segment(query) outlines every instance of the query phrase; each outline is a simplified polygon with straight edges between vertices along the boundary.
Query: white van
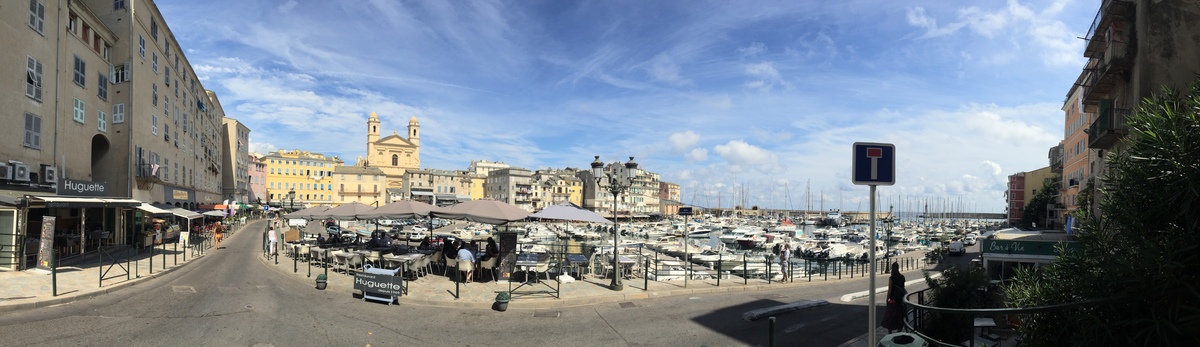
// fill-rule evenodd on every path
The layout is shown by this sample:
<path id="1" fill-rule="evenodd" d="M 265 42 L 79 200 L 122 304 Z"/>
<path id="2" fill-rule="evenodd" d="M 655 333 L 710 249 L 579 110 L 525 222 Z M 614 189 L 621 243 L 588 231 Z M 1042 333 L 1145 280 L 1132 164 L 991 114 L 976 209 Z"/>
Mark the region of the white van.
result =
<path id="1" fill-rule="evenodd" d="M 965 247 L 962 241 L 957 240 L 949 243 L 948 250 L 950 255 L 963 255 L 965 252 Z"/>

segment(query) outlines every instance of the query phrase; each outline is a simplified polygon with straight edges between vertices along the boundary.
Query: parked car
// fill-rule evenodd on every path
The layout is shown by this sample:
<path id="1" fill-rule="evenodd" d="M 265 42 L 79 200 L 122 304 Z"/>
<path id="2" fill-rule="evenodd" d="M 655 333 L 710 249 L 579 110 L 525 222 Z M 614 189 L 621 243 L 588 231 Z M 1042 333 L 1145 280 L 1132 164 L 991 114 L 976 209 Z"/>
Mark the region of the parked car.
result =
<path id="1" fill-rule="evenodd" d="M 387 219 L 381 219 L 377 221 L 379 225 L 386 226 L 398 225 L 398 224 L 395 220 Z"/>
<path id="2" fill-rule="evenodd" d="M 976 244 L 978 242 L 977 241 L 976 237 L 970 236 L 969 235 L 963 239 L 963 244 L 967 246 L 971 246 Z"/>
<path id="3" fill-rule="evenodd" d="M 327 233 L 337 235 L 335 234 L 340 234 L 342 231 L 341 227 L 335 224 L 331 225 L 328 225 L 326 229 Z"/>
<path id="4" fill-rule="evenodd" d="M 424 240 L 427 236 L 424 232 L 411 231 L 407 233 L 407 240 L 410 241 L 420 241 Z"/>
<path id="5" fill-rule="evenodd" d="M 965 252 L 965 247 L 963 241 L 954 241 L 949 244 L 948 251 L 950 255 L 963 255 Z"/>

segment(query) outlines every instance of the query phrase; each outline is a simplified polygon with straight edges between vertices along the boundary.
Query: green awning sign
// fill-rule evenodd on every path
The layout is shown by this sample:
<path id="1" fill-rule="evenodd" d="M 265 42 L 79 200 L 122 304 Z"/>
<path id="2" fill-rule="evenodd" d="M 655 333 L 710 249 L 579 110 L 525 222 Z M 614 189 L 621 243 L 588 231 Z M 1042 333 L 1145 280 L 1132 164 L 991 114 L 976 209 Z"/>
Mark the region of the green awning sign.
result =
<path id="1" fill-rule="evenodd" d="M 1065 244 L 1067 252 L 1073 252 L 1082 246 L 1077 242 L 1028 241 L 1012 240 L 983 240 L 981 247 L 981 253 L 988 254 L 1027 255 L 1031 255 L 1054 256 L 1058 254 L 1054 251 L 1059 244 Z"/>

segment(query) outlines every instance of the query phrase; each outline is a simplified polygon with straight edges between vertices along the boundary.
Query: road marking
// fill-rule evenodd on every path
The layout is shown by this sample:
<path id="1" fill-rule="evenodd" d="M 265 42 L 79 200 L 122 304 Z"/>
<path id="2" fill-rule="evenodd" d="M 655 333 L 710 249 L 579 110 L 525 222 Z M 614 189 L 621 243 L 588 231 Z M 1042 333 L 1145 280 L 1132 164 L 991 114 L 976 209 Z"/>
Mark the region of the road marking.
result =
<path id="1" fill-rule="evenodd" d="M 191 286 L 172 286 L 172 288 L 173 292 L 180 293 L 196 293 L 196 290 Z"/>
<path id="2" fill-rule="evenodd" d="M 790 326 L 784 329 L 785 334 L 786 333 L 791 333 L 799 330 L 807 325 L 806 323 L 800 323 L 802 324 L 798 324 Z"/>
<path id="3" fill-rule="evenodd" d="M 840 300 L 844 302 L 848 302 L 869 296 L 870 292 L 868 289 L 868 291 L 864 291 L 847 294 L 842 296 Z M 918 283 L 926 281 L 923 277 L 920 279 L 912 280 L 905 282 L 905 287 Z M 884 294 L 888 291 L 886 286 L 876 288 L 876 294 Z M 931 278 L 936 279 L 941 277 L 941 273 L 937 273 L 929 276 Z"/>

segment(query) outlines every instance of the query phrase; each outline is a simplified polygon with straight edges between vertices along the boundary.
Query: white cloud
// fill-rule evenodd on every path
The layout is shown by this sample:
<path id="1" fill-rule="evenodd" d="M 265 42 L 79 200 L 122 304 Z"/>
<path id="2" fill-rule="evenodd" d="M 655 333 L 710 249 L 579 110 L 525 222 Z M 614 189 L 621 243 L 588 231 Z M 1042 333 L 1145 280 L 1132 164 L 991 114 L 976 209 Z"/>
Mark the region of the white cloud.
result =
<path id="1" fill-rule="evenodd" d="M 773 63 L 768 61 L 764 61 L 758 63 L 748 64 L 744 65 L 744 70 L 746 74 L 753 78 L 757 78 L 758 80 L 746 82 L 744 85 L 751 88 L 765 90 L 769 90 L 776 85 L 786 85 L 779 71 L 775 68 Z"/>
<path id="2" fill-rule="evenodd" d="M 1043 64 L 1054 67 L 1078 67 L 1084 59 L 1078 54 L 1084 43 L 1075 37 L 1083 35 L 1071 33 L 1066 24 L 1057 18 L 1065 5 L 1064 1 L 1056 1 L 1047 6 L 1043 11 L 1037 12 L 1015 0 L 1008 0 L 1005 7 L 990 10 L 974 6 L 963 8 L 957 11 L 956 21 L 944 26 L 939 26 L 935 18 L 927 14 L 924 7 L 914 7 L 907 10 L 906 20 L 909 25 L 925 30 L 919 37 L 928 39 L 952 34 L 964 27 L 970 28 L 970 32 L 988 39 L 995 39 L 993 46 L 1002 48 L 992 55 L 984 55 L 982 61 L 1000 64 L 1010 63 L 1027 54 L 1019 54 L 1013 51 L 1028 50 L 1040 56 Z M 1021 46 L 1021 42 L 1033 42 L 1027 49 Z"/>
<path id="3" fill-rule="evenodd" d="M 278 148 L 274 145 L 270 143 L 256 142 L 251 139 L 249 147 L 249 152 L 257 152 L 255 153 L 265 154 L 276 151 Z"/>
<path id="4" fill-rule="evenodd" d="M 751 57 L 759 55 L 764 53 L 767 51 L 767 47 L 765 43 L 759 42 L 752 42 L 749 46 L 743 47 L 739 47 L 736 52 L 740 53 L 743 57 Z"/>
<path id="5" fill-rule="evenodd" d="M 670 57 L 665 54 L 660 54 L 652 60 L 652 64 L 648 70 L 650 76 L 656 80 L 665 82 L 674 85 L 682 85 L 689 84 L 690 81 L 680 76 L 680 67 L 672 61 Z"/>
<path id="6" fill-rule="evenodd" d="M 707 160 L 708 156 L 708 150 L 701 148 L 695 148 L 685 153 L 685 159 L 689 162 L 701 162 Z"/>
<path id="7" fill-rule="evenodd" d="M 1000 165 L 990 160 L 984 160 L 980 165 L 985 172 L 992 176 L 1000 175 L 1003 171 Z"/>
<path id="8" fill-rule="evenodd" d="M 287 12 L 293 9 L 298 6 L 298 3 L 294 0 L 289 0 L 289 1 L 279 7 L 280 12 Z"/>
<path id="9" fill-rule="evenodd" d="M 700 140 L 700 135 L 688 129 L 687 131 L 674 133 L 668 137 L 668 141 L 675 153 L 682 153 L 687 149 L 697 145 Z"/>
<path id="10" fill-rule="evenodd" d="M 747 166 L 759 168 L 763 170 L 773 169 L 779 166 L 779 160 L 777 155 L 763 148 L 749 144 L 741 140 L 732 140 L 725 144 L 714 146 L 713 151 L 723 159 L 730 163 L 741 166 Z"/>

